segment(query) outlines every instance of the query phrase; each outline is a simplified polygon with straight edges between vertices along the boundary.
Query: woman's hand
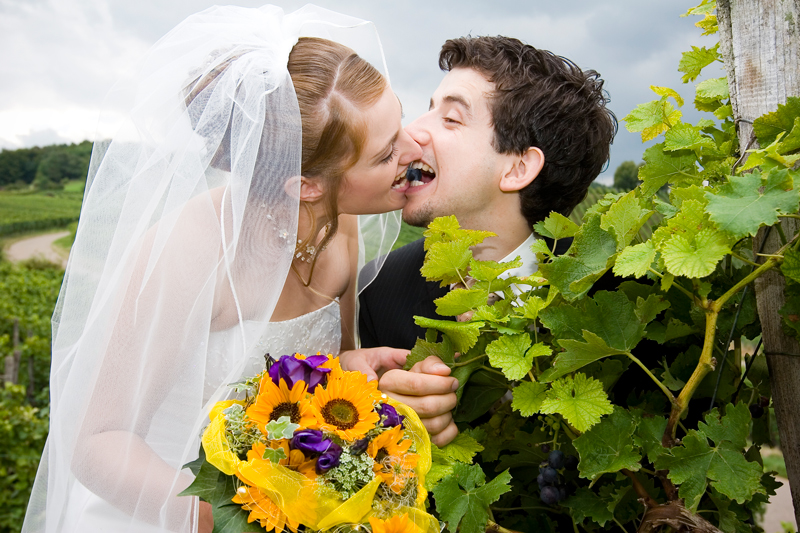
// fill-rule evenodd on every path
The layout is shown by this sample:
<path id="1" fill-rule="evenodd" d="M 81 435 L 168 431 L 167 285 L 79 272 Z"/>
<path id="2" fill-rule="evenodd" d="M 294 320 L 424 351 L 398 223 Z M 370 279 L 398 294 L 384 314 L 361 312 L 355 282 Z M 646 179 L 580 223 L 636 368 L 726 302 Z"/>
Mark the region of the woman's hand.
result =
<path id="1" fill-rule="evenodd" d="M 206 502 L 200 501 L 199 504 L 198 533 L 212 533 L 213 529 L 213 523 L 212 506 Z"/>

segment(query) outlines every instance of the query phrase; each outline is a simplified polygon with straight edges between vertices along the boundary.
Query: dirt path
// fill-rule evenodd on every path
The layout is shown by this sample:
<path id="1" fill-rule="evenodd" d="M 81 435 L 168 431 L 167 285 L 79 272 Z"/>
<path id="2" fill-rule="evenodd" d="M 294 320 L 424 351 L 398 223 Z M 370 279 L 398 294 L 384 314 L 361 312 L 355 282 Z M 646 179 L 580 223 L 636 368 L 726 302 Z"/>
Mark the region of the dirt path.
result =
<path id="1" fill-rule="evenodd" d="M 767 509 L 762 526 L 764 529 L 765 533 L 778 533 L 782 532 L 781 522 L 788 522 L 794 525 L 796 531 L 798 529 L 794 519 L 794 512 L 788 480 L 779 477 L 779 479 L 784 485 L 777 490 L 776 495 L 772 497 Z"/>
<path id="2" fill-rule="evenodd" d="M 70 234 L 70 231 L 59 231 L 59 232 L 36 236 L 24 239 L 14 242 L 7 247 L 5 251 L 6 257 L 11 261 L 20 261 L 39 256 L 58 264 L 66 266 L 66 258 L 54 249 L 53 242 Z"/>

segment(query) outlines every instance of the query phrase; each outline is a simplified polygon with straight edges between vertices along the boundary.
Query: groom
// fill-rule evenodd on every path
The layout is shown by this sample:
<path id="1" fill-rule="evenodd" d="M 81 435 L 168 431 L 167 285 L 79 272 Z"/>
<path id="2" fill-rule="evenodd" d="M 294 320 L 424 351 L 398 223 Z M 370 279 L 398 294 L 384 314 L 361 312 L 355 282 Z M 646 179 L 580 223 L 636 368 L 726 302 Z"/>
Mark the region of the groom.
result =
<path id="1" fill-rule="evenodd" d="M 429 110 L 405 129 L 420 144 L 424 155 L 410 166 L 419 170 L 419 178 L 406 192 L 408 200 L 402 215 L 407 224 L 425 227 L 437 216 L 456 215 L 461 227 L 491 231 L 498 234 L 472 249 L 479 260 L 509 261 L 520 255 L 524 265 L 506 275 L 528 276 L 537 270 L 536 257 L 529 249 L 535 238 L 531 227 L 554 210 L 566 216 L 585 196 L 589 186 L 606 164 L 617 121 L 607 108 L 601 80 L 595 71 L 582 71 L 570 61 L 511 38 L 499 37 L 464 37 L 447 41 L 440 52 L 439 67 L 448 72 L 432 97 Z M 378 277 L 360 295 L 359 327 L 362 347 L 388 346 L 410 350 L 425 331 L 414 324 L 413 315 L 437 318 L 433 301 L 450 290 L 420 277 L 424 253 L 421 239 L 390 253 Z M 400 370 L 397 357 L 352 357 L 344 363 L 349 369 L 362 371 L 379 379 L 380 390 L 412 406 L 420 415 L 436 443 L 443 446 L 459 433 L 451 417 L 458 382 L 449 376 L 449 368 L 433 356 L 408 371 Z"/>

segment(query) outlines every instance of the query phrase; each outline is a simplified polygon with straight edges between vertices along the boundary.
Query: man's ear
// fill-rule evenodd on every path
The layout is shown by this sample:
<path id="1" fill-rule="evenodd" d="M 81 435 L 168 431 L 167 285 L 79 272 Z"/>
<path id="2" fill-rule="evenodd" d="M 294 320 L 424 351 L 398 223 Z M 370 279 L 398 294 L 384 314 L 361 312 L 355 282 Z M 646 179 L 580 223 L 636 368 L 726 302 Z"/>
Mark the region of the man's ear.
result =
<path id="1" fill-rule="evenodd" d="M 317 178 L 311 178 L 303 176 L 293 176 L 287 180 L 284 187 L 287 194 L 297 197 L 298 193 L 298 181 L 299 183 L 299 200 L 309 202 L 314 202 L 320 199 L 324 193 L 323 187 L 321 181 Z"/>
<path id="2" fill-rule="evenodd" d="M 512 160 L 512 165 L 502 177 L 499 185 L 502 192 L 514 192 L 519 191 L 531 183 L 539 175 L 544 163 L 544 155 L 541 149 L 537 147 L 530 147 L 520 156 L 515 156 Z"/>

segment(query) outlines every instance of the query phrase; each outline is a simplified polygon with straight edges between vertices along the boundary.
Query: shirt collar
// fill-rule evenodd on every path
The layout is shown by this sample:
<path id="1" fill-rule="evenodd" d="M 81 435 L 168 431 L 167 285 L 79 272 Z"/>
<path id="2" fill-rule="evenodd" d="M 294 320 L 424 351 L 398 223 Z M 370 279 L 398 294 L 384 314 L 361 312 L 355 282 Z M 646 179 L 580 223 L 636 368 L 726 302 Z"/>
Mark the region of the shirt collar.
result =
<path id="1" fill-rule="evenodd" d="M 530 250 L 536 238 L 532 232 L 531 235 L 513 251 L 499 262 L 506 262 L 514 260 L 519 255 L 522 261 L 522 266 L 508 270 L 499 277 L 506 278 L 513 276 L 520 277 L 526 277 L 531 275 L 538 270 L 538 264 L 536 254 Z"/>

